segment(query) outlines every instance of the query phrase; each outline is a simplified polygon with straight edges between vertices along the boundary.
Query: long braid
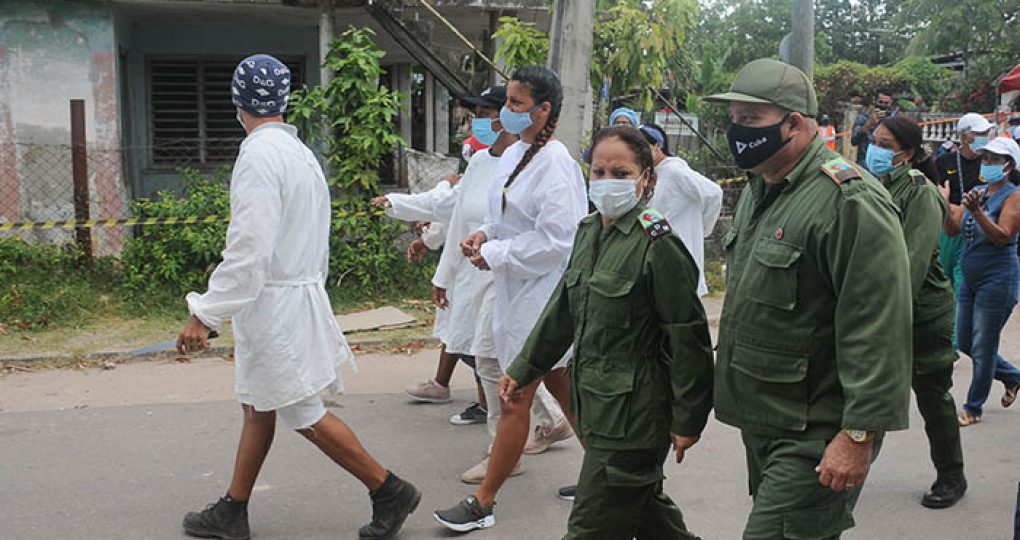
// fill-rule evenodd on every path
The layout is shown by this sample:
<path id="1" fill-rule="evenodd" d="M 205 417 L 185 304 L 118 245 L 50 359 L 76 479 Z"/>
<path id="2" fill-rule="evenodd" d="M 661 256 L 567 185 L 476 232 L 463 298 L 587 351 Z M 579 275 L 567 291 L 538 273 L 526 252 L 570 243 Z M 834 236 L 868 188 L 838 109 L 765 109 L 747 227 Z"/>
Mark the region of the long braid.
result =
<path id="1" fill-rule="evenodd" d="M 507 202 L 507 194 L 510 187 L 519 175 L 541 150 L 551 139 L 555 131 L 561 109 L 563 97 L 562 87 L 558 78 L 554 72 L 542 66 L 527 66 L 515 72 L 511 80 L 519 82 L 528 87 L 532 97 L 537 105 L 548 101 L 551 105 L 549 115 L 543 128 L 535 137 L 535 142 L 528 148 L 503 186 L 502 199 L 502 210 L 505 214 Z"/>
<path id="2" fill-rule="evenodd" d="M 552 137 L 555 130 L 558 118 L 551 115 L 544 127 L 536 137 L 535 141 L 524 154 L 507 180 L 504 185 L 502 195 L 502 210 L 505 214 L 507 201 L 507 194 L 510 187 L 517 177 L 548 142 Z"/>

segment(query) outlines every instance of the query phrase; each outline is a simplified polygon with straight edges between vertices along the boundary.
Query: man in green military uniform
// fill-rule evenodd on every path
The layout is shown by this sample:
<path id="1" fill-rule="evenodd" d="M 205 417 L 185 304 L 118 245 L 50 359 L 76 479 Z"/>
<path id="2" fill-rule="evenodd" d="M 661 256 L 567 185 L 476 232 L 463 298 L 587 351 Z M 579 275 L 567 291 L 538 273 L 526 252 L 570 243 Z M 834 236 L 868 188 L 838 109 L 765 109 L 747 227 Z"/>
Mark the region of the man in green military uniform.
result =
<path id="1" fill-rule="evenodd" d="M 574 344 L 571 366 L 571 399 L 579 433 L 586 450 L 565 540 L 696 539 L 686 528 L 681 511 L 663 491 L 663 463 L 673 443 L 680 463 L 686 450 L 696 443 L 711 411 L 713 363 L 706 315 L 697 295 L 698 271 L 693 259 L 659 213 L 638 203 L 639 193 L 646 200 L 654 185 L 654 165 L 649 147 L 636 129 L 615 127 L 600 131 L 593 139 L 590 197 L 599 211 L 584 218 L 579 224 L 569 265 L 522 350 L 500 383 L 510 400 L 548 370 Z M 608 192 L 599 188 L 613 184 L 621 191 Z"/>
<path id="2" fill-rule="evenodd" d="M 869 170 L 879 178 L 900 210 L 902 226 L 908 251 L 913 302 L 913 344 L 914 366 L 912 383 L 919 411 L 923 417 L 932 461 L 937 471 L 936 481 L 921 499 L 922 505 L 931 508 L 946 508 L 955 504 L 967 490 L 959 425 L 956 415 L 956 405 L 951 393 L 954 362 L 958 356 L 952 342 L 954 319 L 954 291 L 941 263 L 939 239 L 947 211 L 947 203 L 936 187 L 918 167 L 926 167 L 930 174 L 935 174 L 934 166 L 923 149 L 921 128 L 912 120 L 904 116 L 886 120 L 875 129 L 867 160 Z"/>
<path id="3" fill-rule="evenodd" d="M 884 432 L 907 428 L 911 369 L 911 294 L 907 253 L 898 215 L 888 193 L 874 177 L 828 150 L 816 132 L 817 99 L 810 80 L 798 69 L 775 60 L 759 59 L 745 65 L 726 92 L 707 99 L 729 103 L 732 121 L 727 137 L 737 165 L 752 172 L 737 206 L 731 230 L 724 239 L 727 256 L 727 293 L 721 318 L 715 378 L 715 404 L 717 419 L 742 429 L 754 505 L 744 530 L 744 540 L 832 539 L 854 525 L 852 513 L 871 462 L 877 456 Z"/>

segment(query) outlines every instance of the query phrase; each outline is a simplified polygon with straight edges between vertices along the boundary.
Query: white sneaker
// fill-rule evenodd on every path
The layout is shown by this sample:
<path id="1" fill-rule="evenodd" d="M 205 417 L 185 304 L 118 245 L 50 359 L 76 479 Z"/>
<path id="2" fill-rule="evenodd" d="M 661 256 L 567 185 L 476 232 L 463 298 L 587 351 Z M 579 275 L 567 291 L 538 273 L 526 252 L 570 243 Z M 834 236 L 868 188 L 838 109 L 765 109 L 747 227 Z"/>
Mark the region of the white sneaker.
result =
<path id="1" fill-rule="evenodd" d="M 552 427 L 542 426 L 536 426 L 533 436 L 524 449 L 524 454 L 539 454 L 545 452 L 555 443 L 565 440 L 570 439 L 574 434 L 569 422 L 562 420 L 561 422 Z"/>
<path id="2" fill-rule="evenodd" d="M 431 380 L 407 389 L 406 393 L 416 401 L 432 403 L 447 403 L 451 401 L 450 393 L 450 389 L 436 383 L 434 379 L 429 379 Z"/>
<path id="3" fill-rule="evenodd" d="M 469 484 L 481 484 L 484 479 L 489 461 L 489 456 L 463 473 L 461 477 L 462 482 Z M 519 476 L 525 472 L 519 460 L 508 476 L 512 477 Z"/>

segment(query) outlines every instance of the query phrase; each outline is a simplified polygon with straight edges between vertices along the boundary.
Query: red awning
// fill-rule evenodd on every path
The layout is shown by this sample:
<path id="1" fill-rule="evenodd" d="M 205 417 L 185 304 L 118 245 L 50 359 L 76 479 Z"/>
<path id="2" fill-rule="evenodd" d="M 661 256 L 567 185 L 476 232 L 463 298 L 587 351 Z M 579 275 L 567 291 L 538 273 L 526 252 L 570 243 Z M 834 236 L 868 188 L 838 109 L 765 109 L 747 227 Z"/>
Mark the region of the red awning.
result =
<path id="1" fill-rule="evenodd" d="M 1001 94 L 1016 90 L 1020 90 L 1020 63 L 1001 79 L 998 92 Z"/>

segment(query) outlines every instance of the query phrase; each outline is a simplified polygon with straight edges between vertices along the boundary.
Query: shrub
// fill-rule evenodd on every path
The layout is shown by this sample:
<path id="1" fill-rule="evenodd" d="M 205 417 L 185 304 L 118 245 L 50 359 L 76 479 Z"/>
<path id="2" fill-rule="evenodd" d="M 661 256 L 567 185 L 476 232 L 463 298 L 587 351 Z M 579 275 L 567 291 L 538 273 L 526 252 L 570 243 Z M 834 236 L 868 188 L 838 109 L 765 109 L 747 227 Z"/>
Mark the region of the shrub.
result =
<path id="1" fill-rule="evenodd" d="M 123 281 L 128 290 L 137 293 L 136 298 L 151 295 L 164 298 L 169 295 L 178 297 L 189 290 L 204 290 L 207 279 L 220 260 L 225 241 L 227 222 L 202 224 L 145 226 L 127 244 L 122 253 Z M 185 180 L 185 191 L 182 197 L 170 191 L 161 192 L 155 200 L 143 199 L 131 202 L 132 213 L 139 218 L 160 217 L 197 217 L 213 215 L 224 216 L 229 215 L 229 170 L 219 169 L 207 177 L 194 170 L 185 169 L 180 172 Z"/>

